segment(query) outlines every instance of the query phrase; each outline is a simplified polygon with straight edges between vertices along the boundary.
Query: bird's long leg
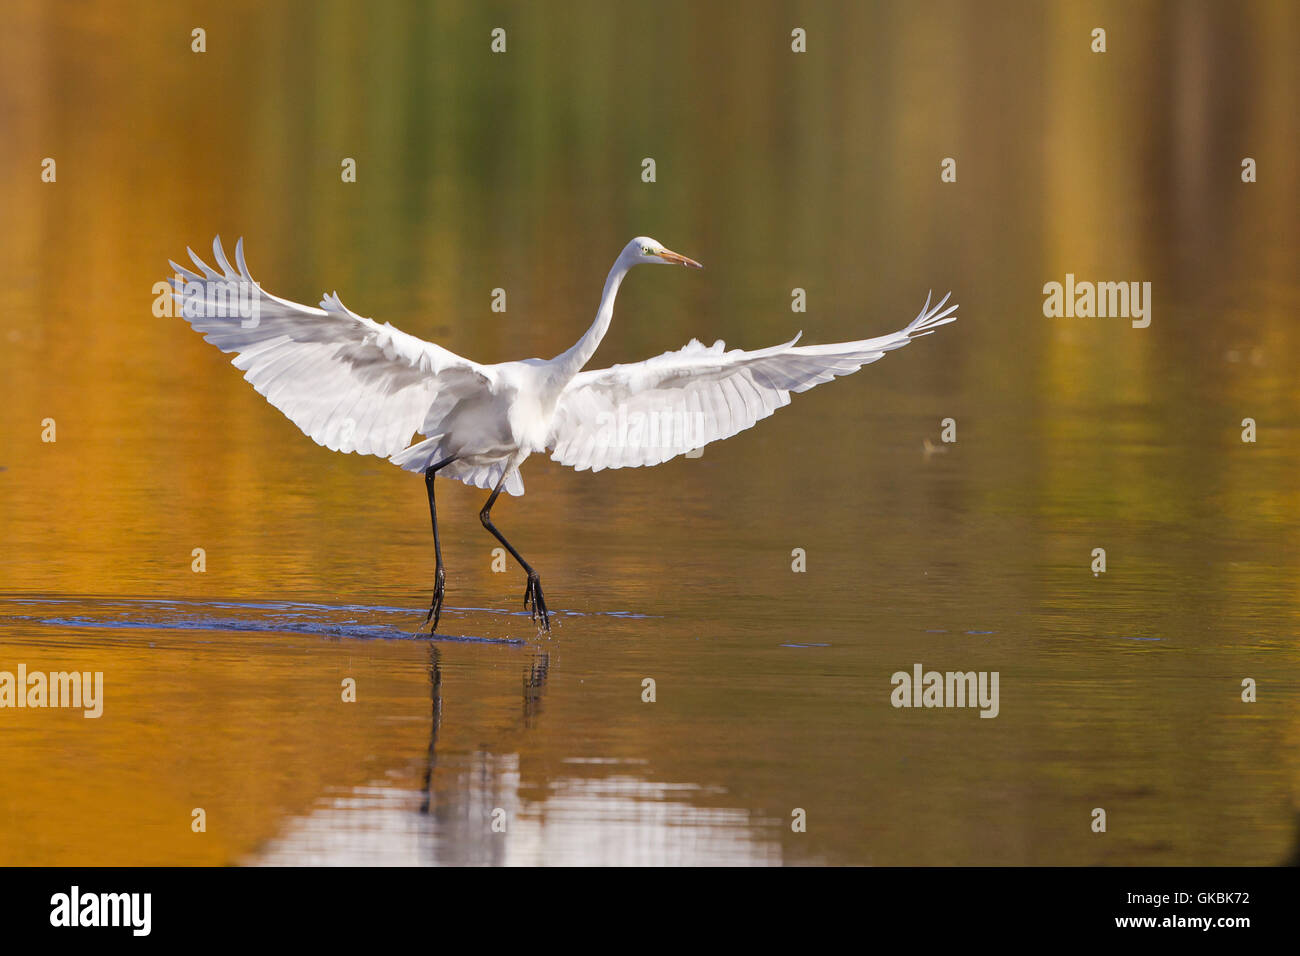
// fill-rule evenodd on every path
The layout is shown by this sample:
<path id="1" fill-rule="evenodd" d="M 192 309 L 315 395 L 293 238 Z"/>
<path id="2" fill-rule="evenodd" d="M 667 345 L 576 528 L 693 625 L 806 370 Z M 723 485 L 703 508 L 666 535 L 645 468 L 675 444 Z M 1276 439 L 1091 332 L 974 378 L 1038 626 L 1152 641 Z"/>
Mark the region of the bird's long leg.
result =
<path id="1" fill-rule="evenodd" d="M 421 625 L 421 630 L 431 619 L 433 623 L 430 633 L 436 632 L 443 603 L 445 587 L 445 571 L 441 552 L 435 501 L 434 485 L 436 472 L 454 461 L 454 456 L 430 466 L 425 472 L 425 477 L 434 539 L 436 566 L 434 591 L 429 611 Z"/>
<path id="2" fill-rule="evenodd" d="M 540 619 L 545 630 L 549 632 L 549 616 L 540 585 L 540 576 L 522 557 L 519 553 L 504 537 L 493 524 L 490 517 L 490 512 L 499 495 L 506 480 L 507 470 L 490 495 L 480 513 L 480 520 L 484 527 L 506 548 L 527 574 L 527 582 L 524 597 L 524 608 L 531 610 L 531 616 L 534 621 Z"/>

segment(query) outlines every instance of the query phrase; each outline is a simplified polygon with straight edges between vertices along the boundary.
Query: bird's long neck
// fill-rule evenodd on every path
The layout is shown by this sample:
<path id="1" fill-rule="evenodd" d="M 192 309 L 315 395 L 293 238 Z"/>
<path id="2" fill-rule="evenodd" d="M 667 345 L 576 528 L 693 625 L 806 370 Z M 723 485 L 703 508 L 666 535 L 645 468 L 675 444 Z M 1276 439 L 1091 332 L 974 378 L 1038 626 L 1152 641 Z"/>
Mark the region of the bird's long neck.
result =
<path id="1" fill-rule="evenodd" d="M 595 319 L 589 329 L 575 345 L 554 360 L 559 370 L 566 380 L 576 375 L 592 358 L 611 323 L 615 299 L 620 285 L 631 266 L 620 256 L 611 269 L 607 277 L 599 307 Z"/>

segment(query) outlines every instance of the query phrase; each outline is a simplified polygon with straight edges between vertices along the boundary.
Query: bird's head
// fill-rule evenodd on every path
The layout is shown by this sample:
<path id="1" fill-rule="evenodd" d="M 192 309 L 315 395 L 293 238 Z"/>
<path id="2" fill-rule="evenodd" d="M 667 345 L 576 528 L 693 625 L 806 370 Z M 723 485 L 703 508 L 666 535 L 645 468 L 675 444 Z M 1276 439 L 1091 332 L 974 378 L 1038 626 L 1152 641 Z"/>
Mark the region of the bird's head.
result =
<path id="1" fill-rule="evenodd" d="M 626 246 L 623 255 L 633 264 L 667 264 L 680 265 L 699 269 L 703 266 L 696 261 L 667 249 L 659 242 L 651 238 L 642 236 L 634 239 Z"/>

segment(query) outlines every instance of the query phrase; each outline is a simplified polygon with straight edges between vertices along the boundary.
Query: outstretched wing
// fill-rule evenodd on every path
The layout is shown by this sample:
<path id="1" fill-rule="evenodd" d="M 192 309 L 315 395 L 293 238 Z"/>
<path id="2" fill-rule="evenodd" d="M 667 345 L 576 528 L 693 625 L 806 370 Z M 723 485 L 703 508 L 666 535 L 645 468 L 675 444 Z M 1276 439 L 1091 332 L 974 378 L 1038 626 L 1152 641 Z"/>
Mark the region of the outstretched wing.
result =
<path id="1" fill-rule="evenodd" d="M 913 323 L 893 334 L 860 341 L 814 346 L 795 346 L 799 336 L 787 343 L 759 351 L 725 350 L 721 340 L 709 348 L 694 340 L 684 348 L 642 362 L 580 373 L 571 381 L 559 399 L 548 446 L 553 449 L 552 459 L 578 470 L 650 466 L 745 430 L 790 402 L 789 395 L 853 372 L 941 326 L 955 321 L 956 304 L 944 309 L 948 295 L 932 309 L 929 300 Z"/>
<path id="2" fill-rule="evenodd" d="M 259 393 L 317 443 L 334 450 L 389 457 L 402 450 L 421 427 L 440 389 L 454 382 L 460 387 L 489 384 L 482 367 L 438 346 L 350 312 L 335 294 L 325 296 L 318 308 L 297 304 L 262 291 L 252 278 L 245 263 L 241 238 L 234 250 L 238 269 L 230 264 L 217 237 L 212 246 L 219 273 L 187 249 L 198 273 L 171 262 L 178 276 L 171 280 L 180 313 L 210 343 L 227 353 L 237 353 L 232 362 Z"/>

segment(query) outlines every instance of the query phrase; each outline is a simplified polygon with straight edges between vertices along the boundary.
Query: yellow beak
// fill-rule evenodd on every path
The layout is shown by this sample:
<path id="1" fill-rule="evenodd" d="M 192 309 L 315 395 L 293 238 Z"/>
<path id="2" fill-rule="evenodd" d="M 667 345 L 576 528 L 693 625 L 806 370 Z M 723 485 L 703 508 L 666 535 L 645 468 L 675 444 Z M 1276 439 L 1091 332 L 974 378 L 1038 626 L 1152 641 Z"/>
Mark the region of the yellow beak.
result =
<path id="1" fill-rule="evenodd" d="M 692 268 L 700 269 L 704 268 L 699 262 L 666 249 L 657 253 L 659 257 L 670 263 L 678 264 Z"/>

